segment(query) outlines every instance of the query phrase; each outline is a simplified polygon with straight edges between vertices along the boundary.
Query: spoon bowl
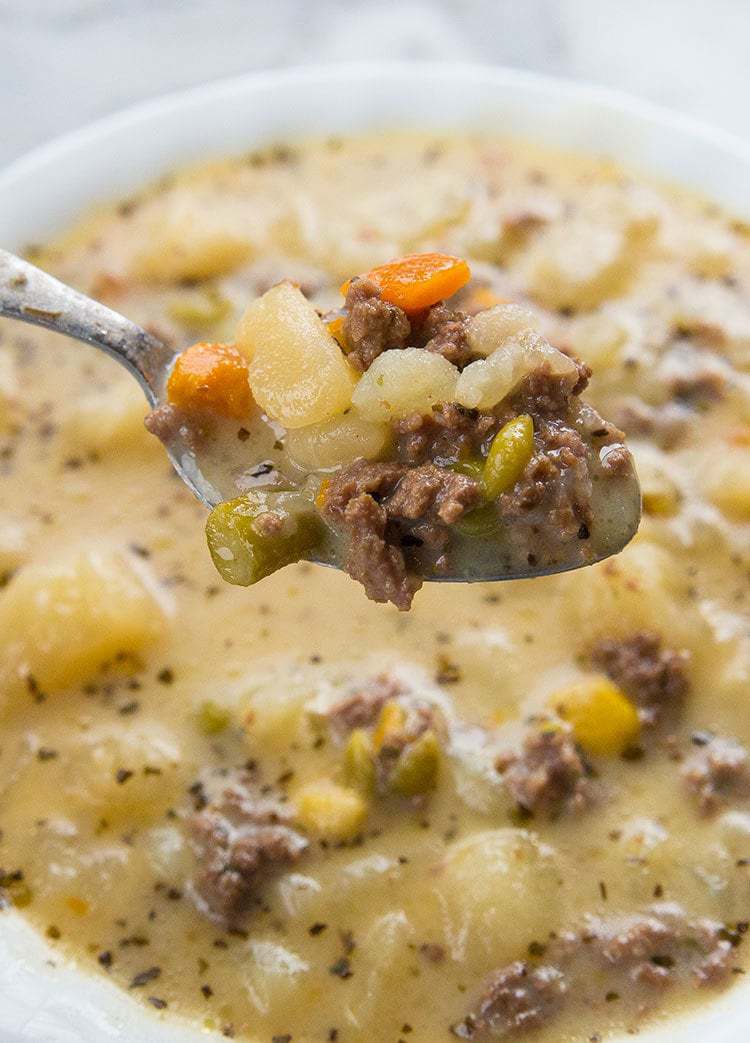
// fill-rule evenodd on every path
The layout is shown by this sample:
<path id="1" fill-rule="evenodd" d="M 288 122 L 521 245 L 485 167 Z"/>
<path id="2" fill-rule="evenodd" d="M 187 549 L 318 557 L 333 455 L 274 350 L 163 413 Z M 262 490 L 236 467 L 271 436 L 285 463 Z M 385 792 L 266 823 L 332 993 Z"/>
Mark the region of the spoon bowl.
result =
<path id="1" fill-rule="evenodd" d="M 166 382 L 178 352 L 127 318 L 70 287 L 30 263 L 6 251 L 0 249 L 0 315 L 46 328 L 99 348 L 123 365 L 139 383 L 151 408 L 166 404 Z M 641 514 L 641 490 L 632 464 L 623 474 L 603 480 L 597 448 L 582 430 L 588 448 L 592 483 L 592 512 L 596 522 L 591 531 L 581 532 L 581 546 L 553 551 L 540 560 L 519 556 L 513 545 L 513 527 L 506 533 L 483 533 L 481 528 L 456 535 L 451 567 L 438 569 L 428 560 L 419 566 L 424 580 L 444 582 L 483 582 L 530 578 L 559 573 L 593 564 L 621 551 L 637 531 Z M 193 494 L 210 510 L 236 494 L 206 477 L 185 434 L 178 430 L 164 442 L 172 466 Z M 318 547 L 306 556 L 312 562 L 338 568 L 344 567 L 336 540 L 324 537 Z"/>

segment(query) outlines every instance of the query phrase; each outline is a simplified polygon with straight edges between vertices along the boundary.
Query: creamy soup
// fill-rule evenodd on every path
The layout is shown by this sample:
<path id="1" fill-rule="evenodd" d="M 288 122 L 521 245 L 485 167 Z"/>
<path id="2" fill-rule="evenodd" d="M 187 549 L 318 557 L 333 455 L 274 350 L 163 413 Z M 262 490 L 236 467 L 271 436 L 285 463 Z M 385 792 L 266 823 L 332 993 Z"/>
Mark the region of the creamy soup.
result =
<path id="1" fill-rule="evenodd" d="M 409 614 L 370 602 L 346 574 L 308 564 L 291 565 L 248 590 L 218 580 L 204 543 L 205 512 L 172 473 L 160 444 L 143 428 L 145 405 L 135 384 L 112 361 L 81 345 L 6 324 L 0 341 L 0 905 L 30 919 L 62 959 L 108 977 L 162 1018 L 179 1017 L 228 1037 L 271 1042 L 490 1039 L 523 1033 L 540 1043 L 602 1040 L 704 1004 L 744 973 L 743 937 L 750 914 L 750 729 L 744 707 L 750 669 L 746 603 L 750 560 L 750 239 L 747 228 L 700 199 L 635 177 L 595 159 L 562 156 L 490 137 L 408 135 L 291 144 L 178 174 L 86 220 L 50 247 L 29 246 L 31 259 L 183 347 L 198 340 L 229 341 L 248 301 L 289 278 L 322 313 L 338 306 L 341 279 L 408 252 L 439 250 L 468 258 L 484 308 L 501 297 L 523 303 L 546 338 L 593 368 L 588 400 L 624 430 L 638 466 L 645 511 L 639 534 L 621 555 L 597 566 L 550 578 L 491 585 L 425 584 Z"/>

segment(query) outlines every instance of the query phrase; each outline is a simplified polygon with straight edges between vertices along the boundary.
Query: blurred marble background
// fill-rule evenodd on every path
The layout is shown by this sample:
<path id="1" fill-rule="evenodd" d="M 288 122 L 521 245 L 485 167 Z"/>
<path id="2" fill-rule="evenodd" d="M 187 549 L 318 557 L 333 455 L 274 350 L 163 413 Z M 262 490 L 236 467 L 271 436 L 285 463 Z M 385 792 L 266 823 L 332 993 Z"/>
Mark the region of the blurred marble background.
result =
<path id="1" fill-rule="evenodd" d="M 2 101 L 0 163 L 53 136 L 133 102 L 183 86 L 253 70 L 292 64 L 374 58 L 455 59 L 506 64 L 615 86 L 693 114 L 750 138 L 747 49 L 750 41 L 750 0 L 0 0 L 0 97 Z"/>

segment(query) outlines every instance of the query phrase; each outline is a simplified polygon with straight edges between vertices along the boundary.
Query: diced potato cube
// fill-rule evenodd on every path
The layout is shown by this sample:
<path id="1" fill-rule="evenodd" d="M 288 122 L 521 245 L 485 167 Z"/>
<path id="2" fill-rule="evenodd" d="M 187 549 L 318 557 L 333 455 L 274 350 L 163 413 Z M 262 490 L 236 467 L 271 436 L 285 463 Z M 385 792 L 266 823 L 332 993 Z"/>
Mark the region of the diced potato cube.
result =
<path id="1" fill-rule="evenodd" d="M 636 708 L 620 689 L 604 676 L 596 676 L 584 680 L 554 694 L 549 702 L 559 716 L 571 724 L 575 739 L 586 752 L 596 756 L 618 756 L 639 736 L 640 724 Z"/>
<path id="2" fill-rule="evenodd" d="M 505 303 L 493 307 L 474 315 L 469 324 L 467 332 L 467 339 L 472 352 L 480 355 L 489 356 L 511 337 L 526 330 L 534 330 L 538 322 L 530 310 L 516 303 Z"/>
<path id="3" fill-rule="evenodd" d="M 5 584 L 12 574 L 26 558 L 28 533 L 27 526 L 18 519 L 9 514 L 0 513 L 0 588 Z"/>
<path id="4" fill-rule="evenodd" d="M 738 447 L 728 447 L 712 461 L 710 469 L 704 479 L 707 493 L 712 502 L 730 519 L 742 522 L 750 521 L 750 449 Z"/>
<path id="5" fill-rule="evenodd" d="M 656 448 L 648 444 L 639 443 L 631 447 L 635 457 L 636 468 L 642 494 L 643 510 L 650 515 L 668 517 L 677 513 L 680 507 L 681 495 L 679 487 L 669 473 L 667 458 Z"/>
<path id="6" fill-rule="evenodd" d="M 177 769 L 181 766 L 182 752 L 175 736 L 166 728 L 154 721 L 126 726 L 121 724 L 114 728 L 103 728 L 87 733 L 79 745 L 67 789 L 72 799 L 92 808 L 108 819 L 120 814 L 129 816 L 150 817 L 159 814 L 175 800 L 180 780 Z"/>
<path id="7" fill-rule="evenodd" d="M 456 385 L 455 400 L 466 408 L 490 409 L 505 398 L 512 390 L 516 383 L 514 375 L 514 361 L 511 352 L 501 347 L 488 357 L 469 364 L 460 374 Z"/>
<path id="8" fill-rule="evenodd" d="M 339 785 L 327 779 L 322 779 L 302 787 L 295 795 L 299 824 L 306 830 L 322 839 L 335 840 L 347 840 L 356 835 L 363 825 L 367 814 L 367 803 L 356 790 Z"/>
<path id="9" fill-rule="evenodd" d="M 285 448 L 295 463 L 308 470 L 325 470 L 348 464 L 359 458 L 371 460 L 381 455 L 389 443 L 389 430 L 385 424 L 368 421 L 350 411 L 332 420 L 288 431 L 285 441 Z"/>
<path id="10" fill-rule="evenodd" d="M 296 683 L 289 677 L 281 686 L 276 677 L 248 692 L 241 700 L 241 715 L 249 746 L 255 751 L 288 742 L 302 740 L 310 731 L 310 721 L 306 707 L 313 681 Z"/>
<path id="11" fill-rule="evenodd" d="M 352 403 L 361 417 L 373 422 L 390 421 L 416 413 L 428 414 L 435 405 L 454 400 L 459 370 L 439 354 L 417 348 L 408 348 L 403 350 L 385 352 L 378 357 L 360 379 L 352 396 Z"/>
<path id="12" fill-rule="evenodd" d="M 555 348 L 540 334 L 531 330 L 526 330 L 508 339 L 486 358 L 473 362 L 460 373 L 456 386 L 455 400 L 468 408 L 489 409 L 501 401 L 527 376 L 534 370 L 544 364 L 554 375 L 576 377 L 577 371 L 573 360 Z"/>
<path id="13" fill-rule="evenodd" d="M 228 227 L 228 221 L 216 224 L 181 205 L 174 205 L 152 221 L 148 230 L 149 245 L 137 254 L 133 263 L 133 275 L 148 283 L 178 283 L 184 281 L 199 281 L 227 274 L 249 259 L 252 251 L 250 243 Z"/>
<path id="14" fill-rule="evenodd" d="M 449 847 L 435 877 L 436 886 L 443 897 L 454 937 L 462 937 L 467 968 L 484 972 L 495 960 L 499 964 L 524 952 L 531 941 L 544 938 L 562 922 L 564 916 L 562 878 L 553 850 L 527 831 L 513 828 L 500 828 L 470 834 Z"/>
<path id="15" fill-rule="evenodd" d="M 159 448 L 144 427 L 144 419 L 148 407 L 143 393 L 134 381 L 128 379 L 101 391 L 92 391 L 74 403 L 63 422 L 61 432 L 67 451 L 84 453 L 138 449 L 151 450 Z"/>
<path id="16" fill-rule="evenodd" d="M 529 291 L 537 302 L 550 309 L 590 310 L 623 292 L 635 272 L 645 246 L 655 231 L 654 223 L 636 221 L 623 225 L 617 224 L 609 225 L 583 217 L 554 225 L 540 239 L 529 255 L 528 264 Z"/>
<path id="17" fill-rule="evenodd" d="M 241 321 L 237 334 L 237 346 L 249 360 L 250 385 L 256 400 L 267 414 L 289 428 L 298 428 L 327 421 L 341 414 L 349 407 L 356 377 L 339 347 L 312 305 L 297 288 L 288 283 L 280 283 L 250 305 Z"/>
<path id="18" fill-rule="evenodd" d="M 602 313 L 581 316 L 575 320 L 568 332 L 569 341 L 576 355 L 596 370 L 611 366 L 617 361 L 618 355 L 629 339 L 629 332 L 625 323 L 617 317 Z"/>
<path id="19" fill-rule="evenodd" d="M 649 629 L 665 635 L 665 640 L 674 645 L 691 647 L 705 639 L 706 625 L 693 599 L 689 596 L 691 580 L 686 571 L 678 568 L 669 550 L 642 537 L 637 537 L 620 554 L 613 558 L 567 576 L 565 580 L 565 603 L 577 617 L 579 632 L 587 634 L 591 643 L 598 637 L 626 636 L 640 630 Z"/>
<path id="20" fill-rule="evenodd" d="M 88 551 L 62 560 L 25 566 L 13 579 L 0 599 L 0 690 L 8 689 L 25 677 L 33 677 L 36 685 L 46 691 L 78 683 L 93 675 L 104 663 L 120 653 L 138 653 L 165 632 L 166 624 L 165 608 L 148 577 L 143 563 L 132 562 L 116 551 Z"/>
<path id="21" fill-rule="evenodd" d="M 682 247 L 683 256 L 687 257 L 688 268 L 692 274 L 705 279 L 720 279 L 731 274 L 735 261 L 734 243 L 731 234 L 722 228 L 704 228 L 698 233 L 691 233 Z"/>

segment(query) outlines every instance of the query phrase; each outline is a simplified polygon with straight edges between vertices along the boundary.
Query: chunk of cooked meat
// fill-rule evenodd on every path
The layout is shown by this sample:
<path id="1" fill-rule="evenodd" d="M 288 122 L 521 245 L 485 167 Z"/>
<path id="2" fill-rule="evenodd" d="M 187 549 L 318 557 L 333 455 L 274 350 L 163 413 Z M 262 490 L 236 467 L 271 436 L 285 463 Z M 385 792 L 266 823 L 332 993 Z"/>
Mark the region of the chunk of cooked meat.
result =
<path id="1" fill-rule="evenodd" d="M 543 560 L 553 558 L 559 542 L 577 538 L 579 533 L 587 531 L 592 522 L 591 505 L 592 485 L 588 467 L 587 447 L 578 433 L 561 420 L 540 420 L 535 430 L 533 455 L 521 477 L 514 487 L 498 498 L 498 508 L 502 519 L 512 526 L 514 535 L 528 546 L 530 553 Z"/>
<path id="2" fill-rule="evenodd" d="M 369 598 L 379 602 L 390 601 L 401 609 L 408 609 L 421 581 L 408 567 L 404 547 L 425 545 L 440 548 L 440 532 L 481 501 L 478 483 L 467 476 L 429 464 L 413 468 L 397 463 L 369 463 L 359 460 L 330 479 L 321 511 L 324 519 L 336 525 L 345 535 L 347 545 L 345 564 L 348 572 L 364 586 Z"/>
<path id="3" fill-rule="evenodd" d="M 403 693 L 404 689 L 400 682 L 388 674 L 381 674 L 335 703 L 327 709 L 324 715 L 334 733 L 341 738 L 354 729 L 374 725 L 385 703 Z"/>
<path id="4" fill-rule="evenodd" d="M 452 310 L 444 304 L 437 304 L 430 309 L 418 332 L 417 345 L 442 356 L 461 369 L 476 358 L 468 343 L 468 328 L 471 317 L 461 312 Z"/>
<path id="5" fill-rule="evenodd" d="M 674 714 L 680 708 L 689 690 L 687 671 L 689 657 L 687 652 L 663 648 L 659 635 L 646 631 L 640 631 L 625 639 L 607 639 L 599 641 L 591 651 L 592 662 L 599 667 L 637 703 L 642 723 L 651 726 Z"/>
<path id="6" fill-rule="evenodd" d="M 416 465 L 431 461 L 443 464 L 456 461 L 465 456 L 478 455 L 483 447 L 487 446 L 499 428 L 500 422 L 493 414 L 465 408 L 456 403 L 447 403 L 435 408 L 429 415 L 415 414 L 396 421 L 393 426 L 396 437 L 396 452 L 399 460 L 410 465 Z"/>
<path id="7" fill-rule="evenodd" d="M 708 919 L 688 919 L 679 906 L 663 903 L 645 915 L 591 921 L 582 940 L 592 948 L 602 962 L 625 973 L 631 982 L 648 986 L 663 986 L 670 983 L 680 974 L 690 976 L 696 985 L 714 985 L 726 980 L 730 973 L 734 949 L 739 942 L 739 934 L 731 940 L 730 933 L 722 923 Z"/>
<path id="8" fill-rule="evenodd" d="M 383 502 L 390 519 L 414 521 L 421 520 L 451 524 L 460 519 L 466 511 L 478 505 L 481 499 L 478 483 L 465 475 L 447 470 L 432 464 L 425 464 L 406 471 L 391 495 Z"/>
<path id="9" fill-rule="evenodd" d="M 694 415 L 686 405 L 677 403 L 667 403 L 656 407 L 643 402 L 639 399 L 631 398 L 624 400 L 614 412 L 613 417 L 618 425 L 625 431 L 628 436 L 647 438 L 666 451 L 678 447 L 684 439 Z"/>
<path id="10" fill-rule="evenodd" d="M 566 810 L 579 810 L 587 804 L 591 796 L 586 767 L 570 735 L 565 732 L 551 729 L 540 729 L 529 732 L 524 741 L 521 754 L 510 753 L 501 755 L 496 762 L 496 767 L 509 791 L 521 809 L 531 814 L 540 813 L 552 817 Z"/>
<path id="11" fill-rule="evenodd" d="M 291 827 L 291 812 L 284 804 L 256 793 L 249 778 L 243 775 L 225 789 L 220 799 L 189 817 L 187 827 L 197 862 L 193 886 L 202 908 L 218 921 L 231 927 L 258 899 L 258 894 L 264 880 L 275 871 L 296 862 L 308 847 L 308 841 Z"/>
<path id="12" fill-rule="evenodd" d="M 682 768 L 682 775 L 687 788 L 697 800 L 700 811 L 704 814 L 710 814 L 733 799 L 747 799 L 750 795 L 750 760 L 747 749 L 740 743 L 730 738 L 711 737 L 705 745 L 701 745 L 686 761 Z"/>
<path id="13" fill-rule="evenodd" d="M 563 415 L 567 412 L 572 398 L 580 395 L 587 386 L 591 373 L 590 367 L 571 354 L 570 359 L 575 363 L 575 371 L 561 375 L 554 373 L 549 363 L 545 362 L 530 373 L 520 384 L 511 399 L 511 406 L 516 413 L 527 412 L 536 417 L 551 417 Z"/>
<path id="14" fill-rule="evenodd" d="M 632 916 L 587 917 L 581 927 L 554 936 L 544 947 L 544 964 L 537 966 L 527 961 L 517 961 L 492 973 L 484 982 L 478 1004 L 463 1020 L 451 1028 L 454 1035 L 464 1039 L 500 1038 L 543 1026 L 559 1012 L 568 998 L 588 989 L 591 981 L 600 979 L 603 969 L 614 989 L 627 990 L 632 999 L 642 997 L 644 1006 L 651 1005 L 655 988 L 663 989 L 678 980 L 699 986 L 718 986 L 727 982 L 732 972 L 735 950 L 742 940 L 742 929 L 732 929 L 712 919 L 689 919 L 680 906 L 664 903 Z"/>
<path id="15" fill-rule="evenodd" d="M 387 536 L 388 517 L 386 510 L 370 494 L 362 493 L 353 497 L 346 505 L 341 514 L 347 545 L 345 563 L 346 571 L 363 586 L 369 599 L 381 603 L 391 602 L 400 610 L 405 611 L 409 609 L 415 593 L 422 585 L 421 578 L 408 572 L 403 550 Z"/>
<path id="16" fill-rule="evenodd" d="M 528 962 L 517 961 L 493 973 L 485 982 L 484 991 L 476 1011 L 452 1028 L 453 1034 L 459 1038 L 472 1039 L 485 1034 L 499 1036 L 540 1027 L 555 1016 L 561 1009 L 569 987 L 564 976 L 557 967 L 548 965 L 535 967 Z"/>
<path id="17" fill-rule="evenodd" d="M 349 349 L 348 360 L 359 371 L 364 372 L 380 354 L 387 350 L 406 348 L 411 332 L 411 324 L 401 308 L 382 300 L 380 290 L 374 282 L 359 278 L 352 281 L 346 296 L 345 307 L 344 333 Z"/>

